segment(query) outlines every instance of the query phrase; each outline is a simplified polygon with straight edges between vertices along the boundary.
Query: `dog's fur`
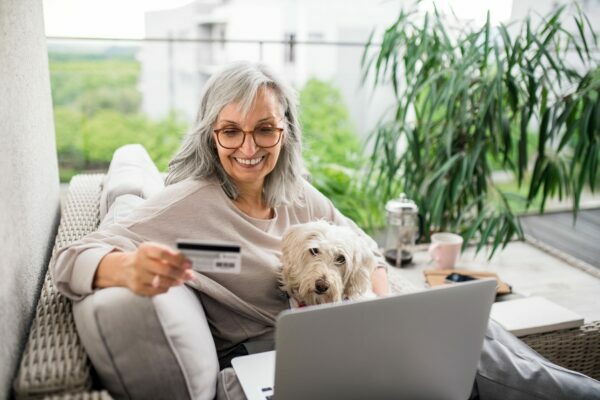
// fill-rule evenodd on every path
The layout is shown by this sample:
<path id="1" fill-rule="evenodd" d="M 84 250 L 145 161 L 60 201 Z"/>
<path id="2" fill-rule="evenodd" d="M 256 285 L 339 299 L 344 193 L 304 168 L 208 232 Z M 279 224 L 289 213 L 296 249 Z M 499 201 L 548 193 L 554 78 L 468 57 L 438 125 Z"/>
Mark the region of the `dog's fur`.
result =
<path id="1" fill-rule="evenodd" d="M 294 225 L 285 232 L 282 244 L 282 254 L 281 289 L 287 292 L 293 306 L 311 305 L 374 297 L 371 284 L 371 275 L 377 265 L 377 261 L 373 252 L 359 235 L 347 227 L 332 225 L 325 221 L 316 221 L 309 223 Z"/>

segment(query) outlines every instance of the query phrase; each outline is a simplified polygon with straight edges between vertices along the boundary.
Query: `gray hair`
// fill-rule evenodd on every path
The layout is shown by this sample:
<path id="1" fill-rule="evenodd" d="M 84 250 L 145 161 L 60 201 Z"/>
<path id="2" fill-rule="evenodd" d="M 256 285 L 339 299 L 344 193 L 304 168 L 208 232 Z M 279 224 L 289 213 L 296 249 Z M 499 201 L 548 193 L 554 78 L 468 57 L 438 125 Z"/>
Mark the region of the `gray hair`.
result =
<path id="1" fill-rule="evenodd" d="M 275 91 L 284 111 L 285 133 L 278 161 L 272 172 L 266 176 L 263 190 L 264 198 L 267 204 L 272 207 L 300 202 L 302 190 L 302 174 L 304 167 L 302 158 L 301 131 L 298 119 L 296 92 L 282 80 L 269 68 L 264 65 L 247 62 L 236 62 L 211 76 L 204 87 L 195 126 L 186 136 L 179 151 L 170 162 L 166 184 L 170 185 L 191 177 L 195 179 L 217 177 L 227 196 L 235 200 L 239 194 L 238 188 L 223 168 L 219 159 L 215 142 L 212 132 L 219 114 L 224 107 L 233 102 L 239 103 L 243 112 L 247 112 L 260 88 L 268 87 Z"/>

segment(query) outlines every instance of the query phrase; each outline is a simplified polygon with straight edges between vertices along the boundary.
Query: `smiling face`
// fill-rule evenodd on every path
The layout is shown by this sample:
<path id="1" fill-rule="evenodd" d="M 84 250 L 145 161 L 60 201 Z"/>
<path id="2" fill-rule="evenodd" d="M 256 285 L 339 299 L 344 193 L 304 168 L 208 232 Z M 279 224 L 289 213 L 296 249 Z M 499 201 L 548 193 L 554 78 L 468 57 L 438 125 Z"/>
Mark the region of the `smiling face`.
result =
<path id="1" fill-rule="evenodd" d="M 217 140 L 217 134 L 213 133 L 220 161 L 225 171 L 238 186 L 257 185 L 262 187 L 265 177 L 275 168 L 281 149 L 283 137 L 275 147 L 263 148 L 256 145 L 251 135 L 246 135 L 242 146 L 236 149 L 228 149 L 221 146 Z M 283 128 L 283 119 L 284 115 L 283 108 L 273 90 L 269 88 L 261 88 L 246 114 L 242 113 L 240 105 L 235 102 L 229 104 L 222 109 L 215 124 L 213 129 L 234 128 L 241 129 L 245 131 L 251 131 L 258 127 L 266 127 Z"/>

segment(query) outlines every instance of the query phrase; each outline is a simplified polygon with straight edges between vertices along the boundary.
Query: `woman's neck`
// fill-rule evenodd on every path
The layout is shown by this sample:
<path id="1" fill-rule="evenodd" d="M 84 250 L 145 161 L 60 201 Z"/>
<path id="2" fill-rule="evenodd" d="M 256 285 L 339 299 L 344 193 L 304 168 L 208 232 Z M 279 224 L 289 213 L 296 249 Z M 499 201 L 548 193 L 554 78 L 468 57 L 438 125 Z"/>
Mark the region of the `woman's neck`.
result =
<path id="1" fill-rule="evenodd" d="M 249 216 L 254 218 L 265 219 L 272 218 L 272 209 L 266 203 L 263 195 L 262 186 L 260 188 L 238 187 L 239 193 L 238 197 L 234 200 L 234 204 L 243 212 Z"/>

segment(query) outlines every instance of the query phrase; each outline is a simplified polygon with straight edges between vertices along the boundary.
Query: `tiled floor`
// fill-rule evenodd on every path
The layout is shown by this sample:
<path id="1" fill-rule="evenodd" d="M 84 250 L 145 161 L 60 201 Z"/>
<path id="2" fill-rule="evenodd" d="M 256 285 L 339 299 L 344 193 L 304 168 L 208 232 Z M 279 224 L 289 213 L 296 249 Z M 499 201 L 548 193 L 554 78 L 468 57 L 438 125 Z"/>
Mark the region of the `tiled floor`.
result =
<path id="1" fill-rule="evenodd" d="M 582 315 L 586 322 L 600 320 L 600 279 L 554 256 L 547 253 L 528 243 L 520 242 L 511 242 L 504 251 L 497 253 L 491 261 L 487 261 L 487 256 L 483 251 L 478 255 L 474 256 L 474 249 L 468 249 L 462 256 L 456 268 L 466 268 L 478 270 L 489 270 L 497 273 L 501 279 L 512 285 L 514 294 L 525 296 L 539 295 Z M 401 269 L 390 267 L 390 280 L 399 275 L 420 286 L 425 286 L 423 270 L 432 267 L 429 256 L 425 249 L 416 253 L 414 257 L 415 264 Z"/>

